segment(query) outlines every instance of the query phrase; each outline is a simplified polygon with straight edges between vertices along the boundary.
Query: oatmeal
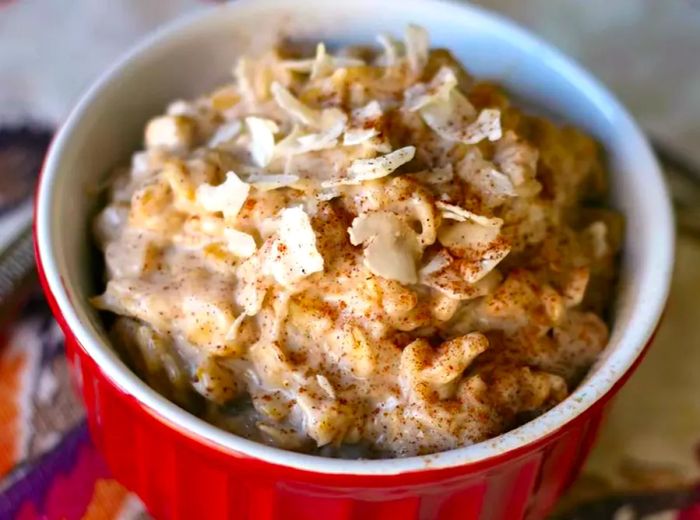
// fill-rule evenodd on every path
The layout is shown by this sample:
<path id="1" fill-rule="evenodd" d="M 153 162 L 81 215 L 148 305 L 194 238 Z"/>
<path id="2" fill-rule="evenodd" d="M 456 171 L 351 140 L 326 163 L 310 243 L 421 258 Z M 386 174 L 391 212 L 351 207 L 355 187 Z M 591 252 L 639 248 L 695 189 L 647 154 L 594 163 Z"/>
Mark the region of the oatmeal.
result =
<path id="1" fill-rule="evenodd" d="M 243 436 L 284 448 L 336 456 L 410 456 L 460 447 L 498 435 L 545 411 L 567 397 L 607 342 L 608 330 L 603 317 L 615 277 L 615 258 L 621 234 L 620 218 L 603 207 L 606 177 L 598 145 L 584 133 L 528 114 L 513 106 L 499 86 L 474 80 L 446 50 L 430 50 L 426 32 L 410 25 L 402 43 L 382 34 L 379 48 L 351 48 L 332 53 L 321 43 L 310 54 L 289 46 L 237 61 L 233 81 L 198 99 L 175 102 L 145 127 L 145 149 L 134 154 L 131 164 L 115 172 L 104 207 L 94 221 L 95 237 L 105 257 L 106 288 L 92 303 L 107 312 L 111 336 L 129 364 L 156 390 L 208 421 Z"/>

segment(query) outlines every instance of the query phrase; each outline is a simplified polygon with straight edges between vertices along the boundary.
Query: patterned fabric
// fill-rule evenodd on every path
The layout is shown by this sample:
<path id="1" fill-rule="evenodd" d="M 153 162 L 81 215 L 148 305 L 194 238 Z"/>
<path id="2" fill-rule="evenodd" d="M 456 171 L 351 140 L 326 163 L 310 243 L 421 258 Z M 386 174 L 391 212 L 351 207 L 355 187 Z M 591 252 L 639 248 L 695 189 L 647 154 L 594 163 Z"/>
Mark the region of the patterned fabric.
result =
<path id="1" fill-rule="evenodd" d="M 73 389 L 63 351 L 62 335 L 38 292 L 26 306 L 20 318 L 6 334 L 0 356 L 0 478 L 0 519 L 30 520 L 35 519 L 134 519 L 146 516 L 139 500 L 111 478 L 109 471 L 90 440 L 82 408 Z"/>

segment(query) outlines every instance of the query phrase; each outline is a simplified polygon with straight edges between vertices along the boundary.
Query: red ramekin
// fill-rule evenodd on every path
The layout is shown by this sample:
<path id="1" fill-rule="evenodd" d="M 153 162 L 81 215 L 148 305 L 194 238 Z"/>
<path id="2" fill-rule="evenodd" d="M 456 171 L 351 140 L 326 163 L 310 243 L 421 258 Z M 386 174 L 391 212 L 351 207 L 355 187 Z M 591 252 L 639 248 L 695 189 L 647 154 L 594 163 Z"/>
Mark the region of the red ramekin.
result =
<path id="1" fill-rule="evenodd" d="M 41 280 L 55 315 L 65 333 L 67 354 L 88 411 L 91 434 L 116 477 L 140 496 L 154 517 L 179 519 L 208 518 L 298 519 L 452 518 L 513 519 L 543 517 L 576 474 L 591 447 L 608 402 L 638 364 L 652 336 L 666 300 L 672 268 L 674 236 L 671 207 L 659 168 L 641 131 L 615 98 L 578 66 L 541 41 L 506 20 L 476 7 L 438 0 L 357 0 L 339 3 L 320 0 L 242 0 L 203 12 L 159 31 L 106 73 L 86 94 L 61 129 L 51 147 L 37 191 L 35 223 L 36 252 Z M 609 345 L 582 384 L 561 404 L 531 422 L 489 441 L 431 456 L 369 461 L 343 461 L 287 452 L 242 439 L 199 420 L 160 396 L 129 371 L 109 345 L 100 321 L 86 299 L 99 292 L 88 225 L 96 207 L 97 185 L 112 167 L 127 160 L 138 145 L 144 123 L 174 98 L 197 95 L 224 80 L 237 55 L 285 36 L 338 43 L 369 42 L 382 30 L 400 34 L 407 23 L 419 23 L 430 31 L 434 44 L 450 48 L 475 75 L 499 80 L 520 97 L 590 131 L 605 145 L 609 157 L 614 205 L 625 215 L 627 225 L 620 283 Z"/>

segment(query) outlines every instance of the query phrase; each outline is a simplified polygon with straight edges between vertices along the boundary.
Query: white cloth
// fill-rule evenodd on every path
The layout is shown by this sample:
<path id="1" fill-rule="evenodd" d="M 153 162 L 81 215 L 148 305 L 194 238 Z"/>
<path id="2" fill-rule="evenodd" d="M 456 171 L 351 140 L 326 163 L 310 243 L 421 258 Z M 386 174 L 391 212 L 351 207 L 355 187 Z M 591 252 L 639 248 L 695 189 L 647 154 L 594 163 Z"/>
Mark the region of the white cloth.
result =
<path id="1" fill-rule="evenodd" d="M 36 124 L 51 128 L 58 126 L 91 82 L 128 48 L 150 31 L 178 16 L 205 7 L 210 2 L 193 0 L 15 0 L 8 3 L 0 2 L 0 128 Z M 30 222 L 32 209 L 29 201 L 17 209 L 0 217 L 0 252 Z"/>
<path id="2" fill-rule="evenodd" d="M 184 13 L 205 7 L 209 2 L 193 0 L 15 0 L 4 6 L 0 5 L 0 125 L 33 121 L 54 126 L 61 122 L 80 95 L 98 75 L 126 50 L 147 33 L 162 24 Z"/>

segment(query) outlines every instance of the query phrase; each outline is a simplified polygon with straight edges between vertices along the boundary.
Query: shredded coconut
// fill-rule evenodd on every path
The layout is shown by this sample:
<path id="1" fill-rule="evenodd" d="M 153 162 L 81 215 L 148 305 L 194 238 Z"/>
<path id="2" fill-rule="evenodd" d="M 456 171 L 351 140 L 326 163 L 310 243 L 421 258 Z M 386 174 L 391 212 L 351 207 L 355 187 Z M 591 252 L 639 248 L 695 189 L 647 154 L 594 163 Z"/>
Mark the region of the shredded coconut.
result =
<path id="1" fill-rule="evenodd" d="M 431 170 L 416 172 L 409 175 L 426 184 L 436 185 L 451 182 L 454 177 L 454 171 L 451 164 L 437 167 Z"/>
<path id="2" fill-rule="evenodd" d="M 376 275 L 406 283 L 415 283 L 417 279 L 415 262 L 417 255 L 420 251 L 416 233 L 394 214 L 383 212 L 365 214 L 354 219 L 348 231 L 352 245 L 365 244 L 364 254 L 365 264 L 370 271 Z"/>
<path id="3" fill-rule="evenodd" d="M 486 295 L 492 291 L 500 280 L 499 276 L 490 276 L 493 271 L 484 274 L 484 276 L 474 282 L 468 281 L 462 273 L 457 262 L 447 251 L 441 249 L 419 272 L 419 279 L 421 283 L 437 291 L 450 298 L 457 300 L 468 300 Z"/>
<path id="4" fill-rule="evenodd" d="M 330 399 L 336 399 L 336 394 L 334 389 L 332 385 L 328 379 L 324 376 L 320 374 L 316 374 L 316 379 L 319 385 L 324 391 Z"/>
<path id="5" fill-rule="evenodd" d="M 225 182 L 217 186 L 213 186 L 208 184 L 203 184 L 198 187 L 196 191 L 196 201 L 206 210 L 212 212 L 222 212 L 225 219 L 230 220 L 235 219 L 246 200 L 249 192 L 250 186 L 239 178 L 233 171 L 229 171 L 226 176 Z"/>
<path id="6" fill-rule="evenodd" d="M 518 194 L 509 176 L 497 170 L 494 164 L 484 159 L 477 147 L 469 149 L 457 167 L 457 172 L 458 176 L 475 188 L 484 199 L 490 201 L 494 206 L 505 201 L 508 197 L 514 197 Z"/>
<path id="7" fill-rule="evenodd" d="M 411 70 L 416 74 L 420 74 L 425 66 L 428 60 L 429 47 L 430 45 L 428 32 L 423 28 L 413 24 L 409 24 L 405 32 L 405 36 L 406 56 Z"/>
<path id="8" fill-rule="evenodd" d="M 255 174 L 249 176 L 247 179 L 248 183 L 260 191 L 268 191 L 281 188 L 294 186 L 299 181 L 299 177 L 295 175 L 275 174 Z"/>
<path id="9" fill-rule="evenodd" d="M 423 106 L 419 111 L 426 124 L 445 140 L 468 144 L 476 144 L 486 139 L 493 141 L 500 139 L 502 132 L 500 122 L 500 111 L 496 109 L 484 109 L 474 118 L 475 109 L 467 99 L 455 89 L 451 89 L 447 100 L 436 100 Z M 464 121 L 471 121 L 469 124 Z"/>
<path id="10" fill-rule="evenodd" d="M 378 59 L 377 64 L 384 67 L 392 67 L 397 64 L 399 51 L 397 42 L 389 35 L 382 33 L 375 38 L 383 49 L 383 55 Z"/>
<path id="11" fill-rule="evenodd" d="M 482 217 L 458 208 L 455 212 L 452 207 L 448 210 L 452 216 L 458 217 L 456 222 L 448 224 L 442 226 L 438 234 L 438 241 L 453 254 L 462 259 L 461 274 L 468 283 L 474 283 L 480 280 L 501 262 L 510 253 L 510 246 L 500 235 L 501 219 Z"/>
<path id="12" fill-rule="evenodd" d="M 503 173 L 507 175 L 514 186 L 521 186 L 530 179 L 534 178 L 536 172 L 538 157 L 538 151 L 517 137 L 515 133 L 511 131 L 507 131 L 501 140 L 496 143 L 496 148 L 494 156 L 494 163 L 498 165 Z"/>
<path id="13" fill-rule="evenodd" d="M 194 138 L 194 126 L 191 120 L 185 116 L 161 116 L 151 120 L 146 127 L 145 136 L 146 148 L 161 148 L 171 150 L 180 150 L 188 148 L 191 145 Z"/>
<path id="14" fill-rule="evenodd" d="M 107 283 L 103 294 L 91 300 L 98 309 L 115 313 L 111 332 L 130 355 L 141 356 L 145 379 L 167 377 L 159 387 L 185 407 L 192 391 L 202 395 L 208 421 L 237 433 L 281 448 L 342 457 L 380 453 L 398 457 L 438 452 L 485 440 L 561 401 L 606 344 L 608 334 L 601 306 L 611 298 L 619 230 L 613 212 L 597 206 L 589 212 L 588 201 L 603 201 L 603 165 L 596 143 L 583 133 L 524 113 L 490 82 L 473 82 L 448 50 L 429 51 L 426 31 L 411 25 L 402 43 L 380 35 L 381 48 L 350 47 L 330 54 L 323 43 L 297 61 L 286 59 L 299 48 L 275 48 L 237 62 L 233 80 L 195 99 L 176 101 L 146 126 L 145 149 L 110 178 L 106 205 L 94 220 L 94 233 L 105 258 Z"/>
<path id="15" fill-rule="evenodd" d="M 337 69 L 351 67 L 357 67 L 365 65 L 364 61 L 360 59 L 340 56 L 340 57 L 333 56 L 327 53 L 324 43 L 318 43 L 316 49 L 315 59 L 291 60 L 284 61 L 282 65 L 287 68 L 296 72 L 309 73 L 311 79 L 315 79 L 329 75 Z"/>
<path id="16" fill-rule="evenodd" d="M 209 140 L 207 144 L 208 146 L 213 148 L 227 143 L 231 141 L 239 135 L 242 127 L 240 120 L 234 120 L 227 123 L 222 124 L 215 132 Z"/>
<path id="17" fill-rule="evenodd" d="M 453 70 L 450 67 L 442 66 L 429 83 L 419 83 L 407 89 L 404 95 L 404 106 L 407 110 L 412 111 L 418 110 L 433 102 L 447 102 L 452 91 L 458 84 L 457 78 Z"/>
<path id="18" fill-rule="evenodd" d="M 354 110 L 351 116 L 351 123 L 345 132 L 343 143 L 346 147 L 363 143 L 371 139 L 379 134 L 380 123 L 383 113 L 380 105 L 375 99 L 364 106 Z"/>
<path id="19" fill-rule="evenodd" d="M 239 334 L 240 326 L 247 316 L 245 313 L 241 313 L 233 322 L 227 332 L 225 336 L 226 340 L 231 342 L 236 340 Z"/>
<path id="20" fill-rule="evenodd" d="M 251 137 L 251 153 L 255 162 L 259 167 L 263 167 L 267 166 L 272 158 L 275 146 L 275 139 L 274 134 L 280 130 L 277 125 L 273 120 L 250 116 L 245 119 L 246 125 Z"/>
<path id="21" fill-rule="evenodd" d="M 297 121 L 308 126 L 315 127 L 320 126 L 321 116 L 320 112 L 309 107 L 300 101 L 286 88 L 277 82 L 273 82 L 271 86 L 271 92 L 277 104 Z"/>
<path id="22" fill-rule="evenodd" d="M 388 154 L 370 159 L 359 159 L 354 161 L 347 170 L 347 175 L 342 178 L 323 182 L 322 187 L 329 187 L 346 184 L 347 185 L 359 184 L 365 181 L 378 179 L 387 176 L 404 164 L 412 160 L 415 154 L 415 146 L 406 146 Z"/>
<path id="23" fill-rule="evenodd" d="M 347 116 L 342 110 L 335 108 L 322 110 L 320 121 L 320 132 L 298 136 L 297 141 L 300 146 L 299 153 L 337 147 L 338 138 L 343 134 L 346 127 L 347 120 Z"/>
<path id="24" fill-rule="evenodd" d="M 278 238 L 272 243 L 271 251 L 263 266 L 263 272 L 273 277 L 280 285 L 290 288 L 302 279 L 314 273 L 322 271 L 324 266 L 324 261 L 316 247 L 316 237 L 308 216 L 301 207 L 293 207 L 282 210 L 278 229 Z"/>
<path id="25" fill-rule="evenodd" d="M 223 236 L 225 237 L 228 250 L 237 256 L 244 258 L 251 256 L 255 251 L 257 246 L 254 239 L 251 235 L 227 226 L 223 231 Z"/>
<path id="26" fill-rule="evenodd" d="M 461 222 L 472 221 L 483 226 L 490 227 L 494 227 L 500 229 L 503 223 L 503 220 L 499 218 L 491 218 L 479 215 L 458 206 L 446 203 L 438 200 L 435 205 L 442 211 L 443 218 L 454 220 Z"/>
<path id="27" fill-rule="evenodd" d="M 256 100 L 256 95 L 253 76 L 254 74 L 254 65 L 253 61 L 246 57 L 241 57 L 238 61 L 234 69 L 234 77 L 235 77 L 239 88 L 248 102 L 254 103 Z"/>

